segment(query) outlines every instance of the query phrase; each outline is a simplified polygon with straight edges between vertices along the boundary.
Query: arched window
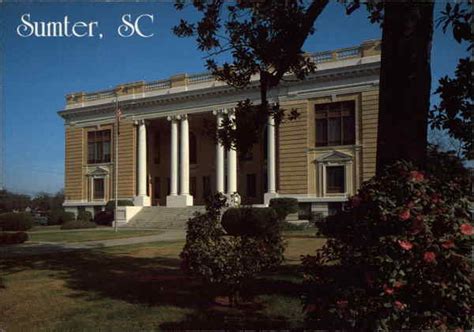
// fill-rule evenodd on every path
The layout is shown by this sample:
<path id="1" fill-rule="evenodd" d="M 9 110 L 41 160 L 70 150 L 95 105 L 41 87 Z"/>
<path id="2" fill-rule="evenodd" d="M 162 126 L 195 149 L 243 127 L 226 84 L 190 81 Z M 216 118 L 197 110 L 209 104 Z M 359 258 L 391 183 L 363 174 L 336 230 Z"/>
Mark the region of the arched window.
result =
<path id="1" fill-rule="evenodd" d="M 189 136 L 189 156 L 190 164 L 196 164 L 197 162 L 197 140 L 195 134 L 191 132 Z"/>

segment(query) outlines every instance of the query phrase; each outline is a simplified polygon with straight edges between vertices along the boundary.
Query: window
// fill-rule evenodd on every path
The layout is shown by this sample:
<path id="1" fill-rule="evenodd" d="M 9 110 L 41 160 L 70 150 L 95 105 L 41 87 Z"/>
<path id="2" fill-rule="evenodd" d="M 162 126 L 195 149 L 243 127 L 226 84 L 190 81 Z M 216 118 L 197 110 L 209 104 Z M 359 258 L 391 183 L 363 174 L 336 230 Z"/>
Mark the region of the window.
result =
<path id="1" fill-rule="evenodd" d="M 211 189 L 210 176 L 203 176 L 202 181 L 203 179 L 203 197 L 206 198 L 211 195 Z"/>
<path id="2" fill-rule="evenodd" d="M 93 181 L 93 199 L 104 199 L 105 197 L 104 183 L 104 179 L 102 178 L 94 178 Z"/>
<path id="3" fill-rule="evenodd" d="M 159 199 L 161 196 L 161 189 L 160 178 L 158 177 L 154 177 L 154 197 L 155 199 Z"/>
<path id="4" fill-rule="evenodd" d="M 316 131 L 316 146 L 346 145 L 355 143 L 355 105 L 354 101 L 347 101 L 345 102 L 338 102 L 315 105 Z"/>
<path id="5" fill-rule="evenodd" d="M 326 177 L 327 193 L 344 193 L 345 191 L 345 166 L 327 166 L 326 169 Z"/>
<path id="6" fill-rule="evenodd" d="M 161 133 L 157 132 L 154 137 L 154 157 L 153 155 L 154 164 L 160 164 L 160 158 L 161 160 L 160 151 L 160 134 Z"/>
<path id="7" fill-rule="evenodd" d="M 256 175 L 254 174 L 247 174 L 246 193 L 247 197 L 256 197 Z"/>
<path id="8" fill-rule="evenodd" d="M 88 132 L 88 164 L 99 163 L 103 163 L 110 162 L 111 158 L 111 130 L 101 130 L 99 131 L 92 131 Z"/>
<path id="9" fill-rule="evenodd" d="M 197 143 L 196 136 L 191 131 L 189 138 L 189 158 L 190 164 L 196 164 L 197 162 Z"/>

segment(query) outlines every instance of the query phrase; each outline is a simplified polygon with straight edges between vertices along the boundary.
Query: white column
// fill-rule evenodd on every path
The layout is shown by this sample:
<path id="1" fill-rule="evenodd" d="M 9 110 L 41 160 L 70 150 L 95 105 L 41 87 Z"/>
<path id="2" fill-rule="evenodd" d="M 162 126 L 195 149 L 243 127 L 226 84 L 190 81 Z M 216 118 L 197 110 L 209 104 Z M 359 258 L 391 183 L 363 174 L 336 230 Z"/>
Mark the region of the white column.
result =
<path id="1" fill-rule="evenodd" d="M 273 116 L 269 114 L 267 124 L 267 181 L 268 187 L 267 191 L 264 195 L 264 204 L 268 205 L 271 199 L 278 196 L 276 189 L 276 149 L 275 126 L 275 121 Z"/>
<path id="2" fill-rule="evenodd" d="M 168 120 L 171 121 L 171 154 L 170 158 L 171 162 L 170 167 L 170 196 L 176 196 L 178 192 L 178 120 L 174 117 L 168 117 Z"/>
<path id="3" fill-rule="evenodd" d="M 147 194 L 147 146 L 146 127 L 145 120 L 138 121 L 138 172 L 137 176 L 138 180 L 138 195 L 135 199 L 135 205 L 140 206 L 150 206 L 150 198 Z"/>
<path id="4" fill-rule="evenodd" d="M 169 207 L 184 207 L 193 205 L 193 198 L 189 193 L 189 130 L 188 119 L 186 115 L 180 115 L 176 116 L 171 116 L 167 118 L 171 123 L 171 149 L 170 190 L 170 195 L 167 196 L 166 205 Z M 181 162 L 179 171 L 180 179 L 180 193 L 178 196 L 178 169 L 179 165 L 178 156 L 178 121 L 181 120 L 181 139 L 180 156 Z"/>
<path id="5" fill-rule="evenodd" d="M 275 140 L 275 122 L 273 116 L 269 114 L 268 118 L 267 135 L 267 147 L 268 152 L 267 161 L 268 193 L 272 193 L 272 194 L 276 193 L 276 163 Z"/>
<path id="6" fill-rule="evenodd" d="M 181 139 L 180 144 L 181 142 L 180 157 L 180 195 L 189 195 L 189 130 L 188 119 L 187 115 L 181 115 Z"/>
<path id="7" fill-rule="evenodd" d="M 222 144 L 217 140 L 216 149 L 216 191 L 224 194 L 224 181 L 225 177 L 224 172 L 224 148 Z M 219 110 L 212 113 L 217 116 L 217 131 L 222 127 L 223 115 L 223 111 Z"/>
<path id="8" fill-rule="evenodd" d="M 228 159 L 227 162 L 227 188 L 228 194 L 232 194 L 237 192 L 237 151 L 234 149 L 229 149 L 227 152 Z M 229 116 L 230 121 L 231 120 L 235 119 L 235 115 L 234 111 L 230 111 L 228 116 Z M 235 129 L 235 125 L 234 123 L 234 127 Z"/>

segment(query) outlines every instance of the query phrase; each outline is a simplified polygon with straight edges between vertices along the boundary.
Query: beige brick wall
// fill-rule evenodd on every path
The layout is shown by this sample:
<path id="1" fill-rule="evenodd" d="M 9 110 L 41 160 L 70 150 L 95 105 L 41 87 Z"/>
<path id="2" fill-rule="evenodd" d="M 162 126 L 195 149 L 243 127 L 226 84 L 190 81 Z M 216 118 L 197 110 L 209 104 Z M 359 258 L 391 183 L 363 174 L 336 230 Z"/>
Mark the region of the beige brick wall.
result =
<path id="1" fill-rule="evenodd" d="M 307 103 L 301 103 L 297 104 L 285 104 L 281 106 L 289 112 L 293 109 L 297 109 L 300 115 L 297 120 L 291 121 L 286 121 L 280 125 L 278 132 L 278 160 L 277 164 L 278 190 L 282 194 L 297 194 L 306 193 L 308 189 L 308 163 L 306 150 L 308 145 L 308 110 Z"/>
<path id="2" fill-rule="evenodd" d="M 82 181 L 84 177 L 83 158 L 84 149 L 83 138 L 83 128 L 72 128 L 70 127 L 65 129 L 65 194 L 66 200 L 81 200 L 84 194 Z"/>
<path id="3" fill-rule="evenodd" d="M 136 162 L 137 158 L 136 154 L 137 136 L 136 132 L 137 132 L 135 125 L 131 121 L 127 122 L 124 121 L 120 123 L 119 147 L 118 162 L 118 171 L 119 175 L 118 179 L 118 197 L 121 198 L 131 197 L 135 196 L 136 190 L 136 168 L 137 166 Z M 115 147 L 111 155 L 115 156 Z M 111 196 L 114 197 L 113 193 Z"/>
<path id="4" fill-rule="evenodd" d="M 375 175 L 376 161 L 377 130 L 378 113 L 379 103 L 379 93 L 378 89 L 374 89 L 374 90 L 363 92 L 361 98 L 361 107 L 362 111 L 361 116 L 361 133 L 362 155 L 362 180 L 365 181 Z"/>
<path id="5" fill-rule="evenodd" d="M 65 190 L 66 200 L 90 200 L 91 196 L 89 178 L 86 174 L 87 169 L 92 169 L 96 166 L 105 166 L 110 172 L 106 186 L 107 191 L 106 196 L 106 200 L 115 198 L 113 161 L 115 161 L 114 130 L 114 125 L 102 125 L 99 127 L 95 126 L 91 127 L 77 128 L 72 127 L 66 128 L 65 141 Z M 120 125 L 119 148 L 119 169 L 118 194 L 119 198 L 131 198 L 135 195 L 136 189 L 136 129 L 133 123 L 123 121 Z M 111 163 L 101 164 L 87 164 L 87 132 L 95 130 L 103 130 L 110 129 L 112 136 L 112 158 Z"/>

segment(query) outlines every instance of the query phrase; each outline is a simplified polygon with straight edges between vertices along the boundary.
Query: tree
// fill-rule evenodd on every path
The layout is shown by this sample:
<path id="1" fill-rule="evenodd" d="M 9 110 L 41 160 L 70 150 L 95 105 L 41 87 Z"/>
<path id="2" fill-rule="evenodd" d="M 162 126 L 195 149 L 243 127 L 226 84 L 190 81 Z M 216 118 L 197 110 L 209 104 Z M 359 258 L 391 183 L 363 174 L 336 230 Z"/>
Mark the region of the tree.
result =
<path id="1" fill-rule="evenodd" d="M 31 204 L 31 198 L 27 195 L 13 193 L 6 190 L 0 190 L 0 212 L 9 212 L 15 210 L 23 210 Z"/>
<path id="2" fill-rule="evenodd" d="M 202 19 L 195 24 L 182 20 L 174 29 L 174 33 L 181 38 L 195 36 L 199 49 L 208 53 L 207 68 L 219 79 L 234 87 L 243 88 L 252 84 L 252 78 L 257 75 L 260 92 L 260 105 L 253 105 L 250 100 L 240 102 L 236 109 L 236 121 L 256 124 L 252 126 L 237 125 L 238 130 L 234 129 L 235 120 L 224 120 L 223 128 L 217 135 L 226 148 L 236 148 L 244 154 L 258 138 L 258 133 L 262 131 L 268 115 L 273 116 L 278 124 L 282 119 L 283 113 L 276 104 L 269 108 L 267 92 L 278 85 L 285 74 L 290 73 L 302 80 L 308 73 L 314 71 L 314 63 L 303 54 L 302 47 L 308 36 L 314 33 L 314 23 L 329 2 L 328 0 L 314 0 L 307 4 L 302 0 L 273 1 L 269 0 L 257 1 L 241 1 L 224 6 L 224 0 L 214 1 L 194 1 L 193 5 L 197 11 L 203 14 Z M 232 52 L 232 62 L 217 63 L 216 56 L 226 52 Z M 177 1 L 175 6 L 179 10 L 184 9 L 184 1 Z M 221 17 L 223 13 L 227 14 L 227 19 L 223 24 Z M 290 119 L 296 117 L 297 113 L 291 112 Z M 254 118 L 248 120 L 249 115 Z"/>
<path id="3" fill-rule="evenodd" d="M 439 86 L 435 92 L 440 95 L 441 100 L 438 106 L 436 104 L 430 115 L 430 124 L 432 129 L 445 130 L 453 137 L 461 142 L 463 156 L 471 159 L 473 146 L 472 139 L 472 131 L 473 127 L 472 120 L 472 81 L 471 74 L 472 66 L 469 58 L 465 58 L 459 60 L 455 74 L 455 79 L 445 76 L 439 80 Z"/>
<path id="4" fill-rule="evenodd" d="M 432 129 L 446 130 L 450 136 L 457 140 L 461 143 L 462 150 L 462 154 L 465 158 L 472 159 L 473 154 L 472 137 L 472 64 L 469 58 L 461 58 L 458 63 L 455 73 L 455 78 L 443 77 L 439 80 L 439 86 L 434 93 L 439 94 L 441 100 L 438 106 L 436 104 L 430 115 L 430 124 Z M 470 23 L 472 18 L 472 10 L 467 3 L 462 4 L 457 3 L 453 6 L 448 2 L 442 15 L 438 21 L 438 25 L 442 25 L 443 32 L 446 32 L 448 27 L 451 26 L 454 39 L 459 43 L 468 42 L 468 50 L 472 49 L 472 45 L 473 35 L 471 31 Z"/>
<path id="5" fill-rule="evenodd" d="M 427 121 L 428 117 L 431 83 L 431 75 L 430 58 L 433 27 L 433 11 L 434 5 L 433 1 L 417 2 L 408 1 L 398 2 L 386 1 L 384 7 L 380 85 L 380 99 L 378 124 L 377 157 L 376 164 L 377 174 L 381 173 L 385 166 L 399 160 L 408 160 L 420 167 L 425 167 L 427 140 Z"/>

